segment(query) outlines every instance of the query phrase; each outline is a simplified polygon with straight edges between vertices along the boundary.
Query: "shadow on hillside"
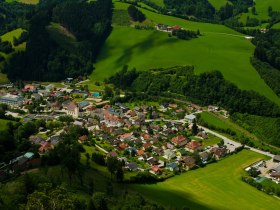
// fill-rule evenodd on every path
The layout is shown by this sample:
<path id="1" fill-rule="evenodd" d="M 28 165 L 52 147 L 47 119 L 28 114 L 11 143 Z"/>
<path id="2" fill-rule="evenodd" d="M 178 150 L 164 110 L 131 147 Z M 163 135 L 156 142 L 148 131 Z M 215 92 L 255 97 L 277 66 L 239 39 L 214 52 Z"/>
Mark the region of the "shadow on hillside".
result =
<path id="1" fill-rule="evenodd" d="M 190 193 L 173 190 L 163 190 L 162 188 L 158 188 L 156 184 L 151 184 L 149 185 L 132 185 L 130 186 L 133 191 L 137 191 L 148 199 L 152 201 L 156 202 L 162 205 L 165 207 L 172 209 L 183 209 L 181 208 L 186 207 L 192 210 L 227 210 L 227 208 L 222 208 L 222 209 L 215 206 L 207 205 L 203 204 L 192 195 Z M 215 204 L 214 200 L 212 204 Z"/>
<path id="2" fill-rule="evenodd" d="M 152 33 L 144 39 L 128 48 L 124 49 L 123 53 L 122 54 L 116 61 L 116 68 L 121 67 L 125 65 L 130 62 L 133 56 L 135 56 L 134 53 L 136 49 L 142 53 L 144 53 L 148 50 L 156 45 L 156 41 L 157 37 L 155 33 Z"/>

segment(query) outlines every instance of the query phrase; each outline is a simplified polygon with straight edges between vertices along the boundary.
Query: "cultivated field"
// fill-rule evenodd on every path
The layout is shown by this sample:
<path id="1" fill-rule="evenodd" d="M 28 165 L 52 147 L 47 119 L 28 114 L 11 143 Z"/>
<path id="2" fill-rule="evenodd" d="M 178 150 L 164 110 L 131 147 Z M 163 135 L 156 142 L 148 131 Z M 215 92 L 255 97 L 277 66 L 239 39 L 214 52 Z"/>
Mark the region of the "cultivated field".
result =
<path id="1" fill-rule="evenodd" d="M 137 191 L 146 196 L 147 198 L 167 206 L 181 208 L 185 206 L 193 210 L 208 210 L 212 209 L 219 210 L 239 210 L 243 209 L 250 210 L 256 210 L 260 209 L 265 210 L 278 210 L 280 205 L 280 200 L 268 195 L 241 181 L 241 176 L 245 167 L 258 160 L 265 158 L 266 157 L 250 151 L 243 151 L 238 154 L 230 156 L 219 162 L 209 165 L 204 168 L 188 172 L 171 178 L 164 182 L 151 185 L 134 185 L 132 188 Z"/>
<path id="2" fill-rule="evenodd" d="M 199 29 L 203 35 L 199 38 L 188 41 L 168 37 L 167 33 L 150 30 L 137 30 L 130 27 L 125 27 L 115 26 L 110 36 L 107 40 L 103 48 L 95 66 L 96 68 L 91 76 L 91 80 L 102 80 L 121 70 L 124 65 L 128 64 L 130 68 L 136 67 L 139 70 L 147 70 L 152 68 L 167 67 L 178 65 L 194 65 L 196 73 L 201 73 L 207 71 L 217 70 L 221 71 L 226 79 L 236 84 L 239 88 L 244 89 L 254 90 L 267 97 L 280 105 L 280 100 L 259 76 L 257 72 L 250 64 L 250 58 L 253 54 L 254 46 L 240 34 L 222 25 L 192 22 L 177 18 L 158 14 L 144 10 L 141 10 L 146 14 L 147 18 L 156 23 L 162 23 L 170 25 L 180 25 L 186 29 L 195 30 Z M 115 8 L 124 10 L 129 5 L 122 3 L 115 3 Z"/>

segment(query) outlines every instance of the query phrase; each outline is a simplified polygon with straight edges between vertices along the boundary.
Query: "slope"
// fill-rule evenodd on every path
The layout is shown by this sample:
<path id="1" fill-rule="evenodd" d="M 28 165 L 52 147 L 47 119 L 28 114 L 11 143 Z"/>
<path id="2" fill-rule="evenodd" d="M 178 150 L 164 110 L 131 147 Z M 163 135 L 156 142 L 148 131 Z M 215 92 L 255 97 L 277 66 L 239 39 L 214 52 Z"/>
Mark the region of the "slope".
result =
<path id="1" fill-rule="evenodd" d="M 279 208 L 280 202 L 278 199 L 264 193 L 241 181 L 241 176 L 245 167 L 260 159 L 264 159 L 266 157 L 251 151 L 243 151 L 239 153 L 231 156 L 215 164 L 208 165 L 207 167 L 188 172 L 154 185 L 134 185 L 133 189 L 144 195 L 151 200 L 156 201 L 170 207 L 181 209 L 183 207 L 187 207 L 193 210 L 199 210 L 204 209 L 208 210 L 212 209 L 219 210 L 238 210 L 242 209 L 251 210 L 270 210 Z"/>
<path id="2" fill-rule="evenodd" d="M 189 41 L 181 40 L 174 38 L 170 38 L 167 33 L 150 30 L 137 30 L 131 27 L 114 26 L 113 32 L 107 40 L 101 52 L 96 64 L 96 68 L 91 76 L 91 80 L 102 80 L 112 75 L 121 69 L 124 65 L 128 64 L 130 68 L 134 67 L 140 70 L 147 70 L 151 68 L 168 67 L 178 65 L 194 65 L 197 74 L 207 71 L 217 70 L 221 71 L 226 79 L 234 83 L 241 89 L 254 90 L 280 105 L 280 100 L 259 76 L 257 72 L 250 64 L 250 58 L 253 54 L 254 46 L 239 33 L 221 25 L 214 24 L 193 22 L 173 17 L 150 12 L 142 9 L 148 19 L 156 23 L 162 23 L 170 25 L 180 25 L 186 29 L 195 30 L 199 29 L 203 36 Z M 123 10 L 129 5 L 115 2 L 115 9 Z"/>

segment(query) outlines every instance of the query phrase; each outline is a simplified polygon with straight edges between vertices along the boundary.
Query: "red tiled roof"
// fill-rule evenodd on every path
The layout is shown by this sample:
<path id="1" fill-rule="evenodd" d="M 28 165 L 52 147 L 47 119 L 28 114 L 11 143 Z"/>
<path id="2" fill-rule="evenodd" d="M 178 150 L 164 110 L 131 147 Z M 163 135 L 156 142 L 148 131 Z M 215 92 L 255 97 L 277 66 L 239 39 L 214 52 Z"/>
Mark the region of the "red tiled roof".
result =
<path id="1" fill-rule="evenodd" d="M 148 143 L 143 144 L 143 147 L 146 149 L 150 148 L 152 145 L 150 142 L 146 142 Z"/>
<path id="2" fill-rule="evenodd" d="M 171 141 L 174 143 L 178 144 L 186 140 L 186 137 L 185 137 L 181 135 L 178 136 L 174 137 L 173 137 Z"/>
<path id="3" fill-rule="evenodd" d="M 119 143 L 119 148 L 123 150 L 127 148 L 128 146 L 128 144 L 122 143 L 120 145 Z"/>
<path id="4" fill-rule="evenodd" d="M 154 165 L 151 167 L 151 171 L 156 172 L 160 171 L 160 167 L 156 165 Z"/>
<path id="5" fill-rule="evenodd" d="M 144 150 L 138 150 L 137 153 L 139 156 L 143 155 L 145 153 Z"/>
<path id="6" fill-rule="evenodd" d="M 82 136 L 81 137 L 80 135 L 79 140 L 83 142 L 88 140 L 88 136 L 84 135 Z"/>
<path id="7" fill-rule="evenodd" d="M 190 142 L 189 142 L 186 147 L 190 149 L 194 150 L 200 147 L 202 145 L 200 143 L 194 140 Z"/>

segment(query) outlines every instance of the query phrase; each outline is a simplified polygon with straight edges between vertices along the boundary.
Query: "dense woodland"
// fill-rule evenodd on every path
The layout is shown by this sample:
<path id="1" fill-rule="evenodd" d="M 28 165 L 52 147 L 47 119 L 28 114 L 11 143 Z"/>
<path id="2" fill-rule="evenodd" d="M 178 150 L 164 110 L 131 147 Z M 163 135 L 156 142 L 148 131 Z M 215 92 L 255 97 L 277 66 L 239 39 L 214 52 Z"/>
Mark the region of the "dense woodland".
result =
<path id="1" fill-rule="evenodd" d="M 89 75 L 93 68 L 93 63 L 101 47 L 111 31 L 112 4 L 111 0 L 89 2 L 87 1 L 76 1 L 72 0 L 68 1 L 62 1 L 55 0 L 51 1 L 41 1 L 36 12 L 31 18 L 29 30 L 29 35 L 25 52 L 20 52 L 14 55 L 7 64 L 5 70 L 8 74 L 8 78 L 13 81 L 18 79 L 44 81 L 58 81 L 68 77 L 75 77 Z M 53 35 L 48 28 L 54 22 L 60 26 L 55 30 Z M 54 38 L 58 36 L 64 36 L 63 40 Z M 64 41 L 71 39 L 71 41 Z"/>
<path id="2" fill-rule="evenodd" d="M 280 30 L 274 30 L 270 29 L 267 33 L 258 33 L 256 36 L 253 40 L 253 42 L 256 46 L 255 53 L 254 51 L 254 56 L 260 60 L 268 63 L 272 66 L 280 70 Z"/>
<path id="3" fill-rule="evenodd" d="M 116 87 L 135 92 L 144 92 L 148 95 L 158 95 L 169 92 L 183 95 L 190 100 L 203 105 L 215 104 L 223 107 L 232 112 L 237 112 L 253 114 L 264 116 L 280 116 L 280 108 L 275 104 L 266 98 L 253 91 L 241 90 L 233 84 L 225 80 L 220 72 L 216 71 L 204 73 L 197 75 L 194 74 L 194 67 L 176 67 L 168 69 L 162 69 L 138 72 L 137 70 L 128 71 L 126 67 L 120 72 L 109 78 L 108 82 L 114 84 Z"/>

